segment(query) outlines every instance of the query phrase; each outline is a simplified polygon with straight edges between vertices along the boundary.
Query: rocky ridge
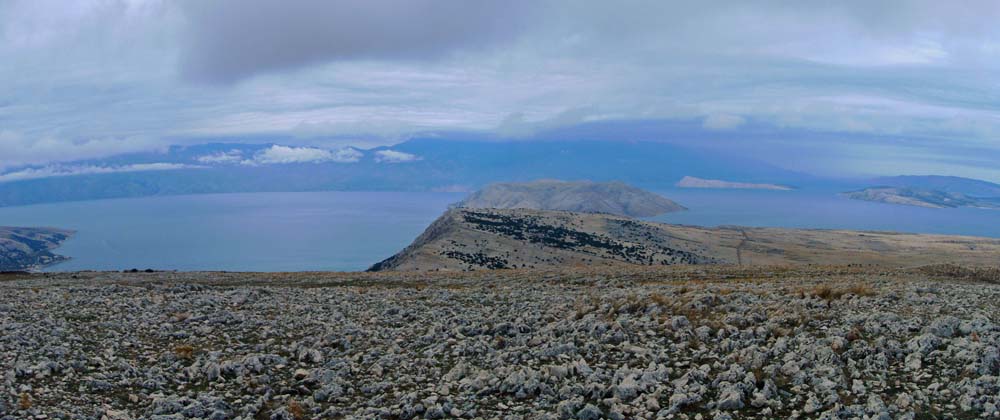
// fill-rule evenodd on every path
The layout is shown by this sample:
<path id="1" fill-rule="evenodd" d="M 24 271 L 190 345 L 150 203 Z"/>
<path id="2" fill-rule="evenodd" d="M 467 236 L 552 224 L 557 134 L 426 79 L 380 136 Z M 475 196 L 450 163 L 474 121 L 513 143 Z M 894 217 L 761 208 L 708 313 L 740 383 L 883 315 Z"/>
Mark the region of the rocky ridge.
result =
<path id="1" fill-rule="evenodd" d="M 451 209 L 437 220 L 407 248 L 372 267 L 372 271 L 396 270 L 403 271 L 549 268 L 593 266 L 705 264 L 765 265 L 810 264 L 877 264 L 889 266 L 910 266 L 949 262 L 971 265 L 995 265 L 1000 251 L 1000 239 L 956 236 L 834 230 L 818 230 L 725 226 L 714 228 L 647 222 L 613 215 L 515 209 L 459 209 Z"/>

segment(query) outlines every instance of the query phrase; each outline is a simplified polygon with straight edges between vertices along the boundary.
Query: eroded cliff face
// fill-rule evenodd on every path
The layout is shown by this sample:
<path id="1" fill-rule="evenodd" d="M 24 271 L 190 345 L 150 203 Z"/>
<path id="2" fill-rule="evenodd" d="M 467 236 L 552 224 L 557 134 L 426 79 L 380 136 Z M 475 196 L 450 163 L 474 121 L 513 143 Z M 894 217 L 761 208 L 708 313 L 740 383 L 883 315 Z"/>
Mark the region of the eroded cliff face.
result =
<path id="1" fill-rule="evenodd" d="M 68 259 L 51 251 L 56 248 L 73 234 L 73 231 L 59 229 L 45 228 L 0 227 L 0 271 L 30 271 Z"/>

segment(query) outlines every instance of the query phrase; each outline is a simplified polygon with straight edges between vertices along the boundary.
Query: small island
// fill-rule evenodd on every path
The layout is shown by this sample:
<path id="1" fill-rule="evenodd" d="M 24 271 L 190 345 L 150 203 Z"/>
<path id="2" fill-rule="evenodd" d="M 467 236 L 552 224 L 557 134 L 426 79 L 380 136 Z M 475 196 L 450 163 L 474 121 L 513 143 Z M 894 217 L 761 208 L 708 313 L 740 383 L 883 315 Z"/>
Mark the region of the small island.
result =
<path id="1" fill-rule="evenodd" d="M 845 192 L 840 195 L 851 199 L 891 204 L 915 206 L 929 208 L 948 208 L 969 207 L 993 209 L 1000 209 L 1000 201 L 993 199 L 972 197 L 960 193 L 926 189 L 901 187 L 878 186 L 855 191 Z"/>
<path id="2" fill-rule="evenodd" d="M 55 254 L 51 251 L 59 246 L 75 232 L 69 230 L 48 228 L 0 227 L 0 272 L 21 271 L 35 271 L 50 265 L 67 260 L 67 257 Z"/>
<path id="3" fill-rule="evenodd" d="M 631 217 L 651 217 L 666 213 L 686 210 L 686 208 L 673 201 L 651 192 L 647 191 L 618 182 L 563 181 L 557 180 L 539 180 L 534 182 L 520 183 L 506 183 L 490 184 L 454 206 L 459 208 L 557 210 L 584 213 L 600 213 Z"/>
<path id="4" fill-rule="evenodd" d="M 788 191 L 794 190 L 793 187 L 783 185 L 764 183 L 754 183 L 734 182 L 710 179 L 706 179 L 690 176 L 685 176 L 674 185 L 681 188 L 723 189 L 750 189 L 765 190 Z"/>

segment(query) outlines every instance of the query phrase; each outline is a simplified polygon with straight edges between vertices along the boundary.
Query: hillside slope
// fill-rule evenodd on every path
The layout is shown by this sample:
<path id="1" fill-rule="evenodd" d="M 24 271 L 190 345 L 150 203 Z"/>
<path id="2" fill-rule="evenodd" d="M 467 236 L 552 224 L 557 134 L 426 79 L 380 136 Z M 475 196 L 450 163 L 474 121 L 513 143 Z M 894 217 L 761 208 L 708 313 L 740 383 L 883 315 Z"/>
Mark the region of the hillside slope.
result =
<path id="1" fill-rule="evenodd" d="M 43 228 L 0 227 L 0 271 L 15 271 L 32 270 L 67 259 L 51 251 L 58 247 L 64 241 L 70 237 L 74 232 L 67 230 Z"/>
<path id="2" fill-rule="evenodd" d="M 891 266 L 910 266 L 937 263 L 980 265 L 995 264 L 1000 251 L 1000 240 L 988 238 L 858 231 L 736 227 L 732 226 L 709 228 L 644 222 L 612 215 L 515 209 L 466 209 L 456 208 L 445 213 L 408 247 L 399 253 L 371 267 L 371 271 L 397 270 L 404 271 L 528 268 L 562 268 L 594 266 L 701 264 L 777 265 L 814 264 L 877 264 Z"/>
<path id="3" fill-rule="evenodd" d="M 670 212 L 686 210 L 683 206 L 656 194 L 618 182 L 610 182 L 602 183 L 586 181 L 571 182 L 554 180 L 540 180 L 526 183 L 504 183 L 492 184 L 474 193 L 455 207 L 479 208 L 556 210 L 586 213 L 603 213 L 634 217 L 650 217 Z"/>

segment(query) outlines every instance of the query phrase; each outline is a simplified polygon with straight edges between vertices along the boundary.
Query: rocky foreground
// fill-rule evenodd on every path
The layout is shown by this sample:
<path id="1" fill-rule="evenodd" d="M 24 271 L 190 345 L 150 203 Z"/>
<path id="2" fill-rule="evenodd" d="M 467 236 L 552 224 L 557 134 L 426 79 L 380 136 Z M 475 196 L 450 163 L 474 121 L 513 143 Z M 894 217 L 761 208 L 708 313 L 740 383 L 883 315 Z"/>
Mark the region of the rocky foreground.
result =
<path id="1" fill-rule="evenodd" d="M 1000 270 L 941 267 L 905 270 L 847 267 L 754 268 L 710 267 L 620 268 L 604 271 L 508 271 L 446 274 L 356 273 L 243 274 L 223 273 L 92 273 L 2 276 L 0 282 L 0 418 L 177 419 L 463 418 L 550 419 L 651 418 L 696 419 L 829 418 L 998 418 L 1000 391 Z"/>

